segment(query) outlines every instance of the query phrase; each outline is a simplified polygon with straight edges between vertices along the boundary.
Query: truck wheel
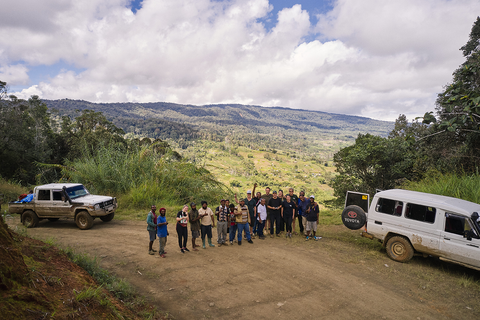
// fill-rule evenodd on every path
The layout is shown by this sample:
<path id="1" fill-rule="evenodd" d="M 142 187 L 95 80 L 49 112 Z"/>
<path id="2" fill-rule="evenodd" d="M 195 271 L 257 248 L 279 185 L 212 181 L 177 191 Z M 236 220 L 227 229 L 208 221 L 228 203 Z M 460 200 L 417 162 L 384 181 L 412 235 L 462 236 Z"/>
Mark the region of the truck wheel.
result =
<path id="1" fill-rule="evenodd" d="M 90 229 L 93 225 L 93 219 L 87 211 L 81 210 L 77 215 L 75 219 L 76 221 L 76 223 L 79 229 L 84 230 Z"/>
<path id="2" fill-rule="evenodd" d="M 356 230 L 359 229 L 365 225 L 366 221 L 366 215 L 362 208 L 356 205 L 350 205 L 345 208 L 342 213 L 342 221 L 344 225 L 348 228 L 352 230 Z"/>
<path id="3" fill-rule="evenodd" d="M 36 226 L 38 224 L 39 220 L 38 216 L 32 211 L 30 210 L 26 210 L 22 215 L 22 217 L 23 225 L 28 228 L 32 228 Z"/>
<path id="4" fill-rule="evenodd" d="M 395 236 L 390 238 L 387 242 L 386 247 L 387 255 L 393 260 L 404 263 L 412 259 L 414 254 L 414 250 L 412 246 L 409 241 L 405 238 L 400 236 Z"/>
<path id="5" fill-rule="evenodd" d="M 103 222 L 107 222 L 111 221 L 114 217 L 114 212 L 111 213 L 105 216 L 101 216 L 100 218 Z"/>

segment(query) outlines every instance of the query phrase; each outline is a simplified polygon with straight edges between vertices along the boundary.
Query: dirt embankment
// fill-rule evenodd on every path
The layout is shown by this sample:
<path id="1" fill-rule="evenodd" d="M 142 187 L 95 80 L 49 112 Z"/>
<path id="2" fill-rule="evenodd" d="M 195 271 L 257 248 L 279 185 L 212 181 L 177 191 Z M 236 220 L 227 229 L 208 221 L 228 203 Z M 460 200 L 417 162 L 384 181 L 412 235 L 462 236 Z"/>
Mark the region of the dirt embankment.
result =
<path id="1" fill-rule="evenodd" d="M 141 319 L 139 310 L 132 311 L 103 288 L 98 286 L 90 275 L 83 269 L 70 261 L 65 253 L 55 247 L 38 240 L 29 238 L 10 231 L 0 215 L 0 318 L 5 320 L 14 319 L 119 319 L 120 315 L 127 319 Z M 152 307 L 146 306 L 151 311 Z"/>
<path id="2" fill-rule="evenodd" d="M 380 247 L 360 237 L 358 232 L 348 230 L 342 226 L 320 227 L 319 233 L 325 237 L 319 241 L 304 241 L 303 237 L 297 236 L 291 239 L 279 238 L 261 240 L 255 239 L 253 245 L 243 241 L 242 246 L 236 245 L 202 249 L 182 254 L 179 249 L 173 223 L 170 224 L 166 258 L 148 255 L 148 238 L 145 222 L 121 221 L 114 220 L 108 223 L 96 220 L 92 229 L 84 231 L 78 229 L 72 221 L 62 220 L 55 222 L 41 222 L 37 228 L 27 230 L 29 235 L 42 239 L 54 239 L 58 244 L 97 256 L 101 265 L 121 277 L 126 279 L 162 310 L 166 310 L 177 319 L 254 319 L 420 319 L 478 319 L 480 315 L 480 272 L 429 258 L 415 257 L 410 263 L 402 264 L 389 260 Z M 17 218 L 11 225 L 20 225 Z M 190 233 L 187 247 L 191 249 Z"/>

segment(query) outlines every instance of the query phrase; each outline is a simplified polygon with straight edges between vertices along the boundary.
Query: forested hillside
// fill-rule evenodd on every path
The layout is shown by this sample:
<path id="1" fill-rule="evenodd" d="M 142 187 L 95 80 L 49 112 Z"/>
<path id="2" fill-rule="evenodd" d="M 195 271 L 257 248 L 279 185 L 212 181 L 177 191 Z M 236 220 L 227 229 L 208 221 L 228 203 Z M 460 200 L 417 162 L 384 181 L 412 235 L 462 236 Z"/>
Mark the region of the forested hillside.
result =
<path id="1" fill-rule="evenodd" d="M 393 127 L 393 122 L 380 121 L 362 117 L 326 113 L 322 112 L 291 109 L 277 107 L 271 108 L 233 104 L 212 105 L 198 106 L 159 102 L 153 103 L 94 103 L 78 100 L 62 99 L 64 100 L 45 100 L 48 108 L 58 110 L 59 115 L 68 115 L 73 118 L 78 114 L 78 110 L 88 109 L 103 112 L 106 118 L 125 131 L 128 135 L 176 140 L 180 149 L 185 149 L 190 145 L 189 141 L 199 138 L 215 141 L 223 141 L 227 138 L 231 142 L 254 149 L 267 148 L 281 149 L 316 154 L 321 153 L 323 157 L 329 158 L 342 147 L 352 143 L 359 133 L 368 133 L 385 137 Z"/>

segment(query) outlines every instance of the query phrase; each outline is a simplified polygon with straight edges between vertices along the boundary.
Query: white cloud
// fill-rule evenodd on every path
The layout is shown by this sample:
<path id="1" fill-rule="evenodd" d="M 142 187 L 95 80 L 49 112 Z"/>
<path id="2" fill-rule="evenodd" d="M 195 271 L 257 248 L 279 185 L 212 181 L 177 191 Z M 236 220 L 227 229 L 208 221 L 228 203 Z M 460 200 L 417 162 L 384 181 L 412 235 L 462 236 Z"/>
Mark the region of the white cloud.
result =
<path id="1" fill-rule="evenodd" d="M 8 85 L 24 85 L 28 83 L 29 78 L 28 73 L 28 68 L 23 65 L 8 65 L 6 66 L 0 66 L 0 79 L 8 79 Z"/>
<path id="2" fill-rule="evenodd" d="M 337 0 L 331 12 L 320 16 L 317 25 L 310 25 L 309 14 L 298 5 L 279 11 L 277 24 L 270 31 L 258 20 L 268 16 L 273 6 L 266 0 L 234 0 L 222 2 L 205 0 L 145 0 L 135 15 L 127 8 L 128 0 L 47 1 L 41 6 L 34 1 L 8 0 L 11 13 L 0 13 L 0 32 L 7 36 L 0 39 L 0 79 L 11 84 L 27 84 L 27 66 L 50 65 L 63 61 L 85 70 L 79 73 L 64 70 L 47 81 L 36 83 L 30 88 L 14 94 L 26 98 L 33 93 L 47 99 L 68 98 L 103 102 L 146 101 L 164 101 L 193 104 L 222 103 L 240 103 L 290 107 L 360 115 L 393 120 L 402 112 L 412 117 L 434 109 L 435 96 L 451 78 L 451 73 L 464 60 L 459 49 L 467 40 L 472 25 L 480 8 L 479 1 L 411 0 L 382 1 L 378 0 Z M 318 35 L 318 40 L 304 42 L 312 33 Z"/>

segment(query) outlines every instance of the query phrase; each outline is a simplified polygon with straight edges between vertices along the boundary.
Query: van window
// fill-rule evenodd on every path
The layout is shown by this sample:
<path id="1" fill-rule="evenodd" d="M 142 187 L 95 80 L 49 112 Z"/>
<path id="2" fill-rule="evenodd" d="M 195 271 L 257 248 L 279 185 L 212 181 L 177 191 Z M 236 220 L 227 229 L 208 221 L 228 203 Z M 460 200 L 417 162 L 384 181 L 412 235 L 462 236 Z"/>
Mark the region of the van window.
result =
<path id="1" fill-rule="evenodd" d="M 38 190 L 38 195 L 37 199 L 40 200 L 50 200 L 50 190 Z"/>
<path id="2" fill-rule="evenodd" d="M 381 213 L 398 216 L 401 216 L 403 207 L 403 202 L 389 199 L 381 198 L 379 198 L 376 207 L 376 211 Z"/>
<path id="3" fill-rule="evenodd" d="M 435 222 L 436 210 L 436 208 L 430 207 L 429 207 L 422 205 L 408 203 L 406 207 L 406 209 L 405 214 L 406 218 L 424 222 L 433 223 Z"/>
<path id="4" fill-rule="evenodd" d="M 464 217 L 457 215 L 449 213 L 445 213 L 445 232 L 453 233 L 459 235 L 463 236 L 466 230 L 467 231 L 472 230 L 468 219 Z M 473 230 L 474 234 L 478 239 L 478 236 L 475 231 L 476 230 Z"/>

